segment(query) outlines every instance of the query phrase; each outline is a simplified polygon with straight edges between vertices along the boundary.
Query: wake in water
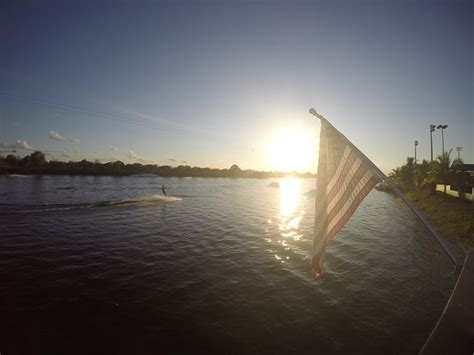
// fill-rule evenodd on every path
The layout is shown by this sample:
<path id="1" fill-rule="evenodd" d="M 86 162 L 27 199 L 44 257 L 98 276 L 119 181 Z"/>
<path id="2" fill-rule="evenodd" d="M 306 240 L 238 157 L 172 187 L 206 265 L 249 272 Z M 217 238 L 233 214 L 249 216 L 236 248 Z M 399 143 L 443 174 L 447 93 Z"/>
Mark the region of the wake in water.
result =
<path id="1" fill-rule="evenodd" d="M 25 205 L 22 206 L 27 207 L 34 207 L 31 209 L 14 211 L 17 213 L 42 212 L 47 212 L 67 210 L 88 208 L 105 207 L 138 205 L 140 206 L 161 203 L 160 204 L 174 203 L 175 202 L 182 201 L 182 197 L 170 196 L 165 196 L 158 194 L 156 194 L 115 200 L 103 201 L 91 203 L 59 204 Z"/>
<path id="2" fill-rule="evenodd" d="M 173 196 L 165 196 L 158 194 L 150 195 L 140 197 L 136 197 L 128 198 L 120 200 L 103 202 L 101 205 L 105 206 L 112 205 L 138 204 L 153 203 L 159 202 L 162 203 L 168 203 L 173 202 L 182 201 L 182 198 Z"/>

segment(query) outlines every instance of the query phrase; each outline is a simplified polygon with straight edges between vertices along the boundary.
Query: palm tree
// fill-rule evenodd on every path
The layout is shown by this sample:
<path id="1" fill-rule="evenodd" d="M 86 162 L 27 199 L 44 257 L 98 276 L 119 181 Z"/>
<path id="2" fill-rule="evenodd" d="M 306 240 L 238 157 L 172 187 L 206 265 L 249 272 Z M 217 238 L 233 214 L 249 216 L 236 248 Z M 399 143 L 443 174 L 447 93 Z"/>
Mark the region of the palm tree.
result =
<path id="1" fill-rule="evenodd" d="M 444 186 L 444 196 L 446 199 L 446 186 L 449 182 L 451 175 L 451 169 L 450 171 L 451 161 L 450 157 L 452 150 L 452 148 L 449 152 L 445 152 L 439 155 L 438 156 L 432 167 L 433 168 L 431 172 L 436 181 L 442 183 Z"/>
<path id="2" fill-rule="evenodd" d="M 414 186 L 415 188 L 415 174 L 416 166 L 415 161 L 413 157 L 407 157 L 406 164 L 401 167 L 401 174 L 402 186 L 406 191 L 413 189 Z"/>
<path id="3" fill-rule="evenodd" d="M 417 164 L 415 168 L 415 184 L 417 188 L 424 187 L 422 186 L 430 181 L 427 179 L 430 169 L 430 163 L 426 160 L 424 159 L 421 164 Z"/>
<path id="4" fill-rule="evenodd" d="M 395 167 L 397 168 L 393 169 L 392 170 L 389 174 L 390 179 L 396 183 L 396 184 L 400 186 L 401 178 L 401 171 L 400 167 Z"/>

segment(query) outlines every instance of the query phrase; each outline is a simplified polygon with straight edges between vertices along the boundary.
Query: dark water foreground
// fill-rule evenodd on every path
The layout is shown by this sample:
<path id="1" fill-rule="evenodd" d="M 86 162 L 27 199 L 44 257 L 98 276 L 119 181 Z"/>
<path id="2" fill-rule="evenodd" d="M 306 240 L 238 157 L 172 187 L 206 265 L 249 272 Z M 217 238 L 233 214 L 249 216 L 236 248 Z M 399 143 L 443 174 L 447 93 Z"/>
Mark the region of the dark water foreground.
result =
<path id="1" fill-rule="evenodd" d="M 155 354 L 184 352 L 191 353 L 368 354 L 414 354 L 421 348 L 443 309 L 455 280 L 449 262 L 431 238 L 406 209 L 401 208 L 389 195 L 376 191 L 372 192 L 330 246 L 326 260 L 326 273 L 321 280 L 313 280 L 308 271 L 314 212 L 314 180 L 281 180 L 279 189 L 267 187 L 271 180 L 131 177 L 14 177 L 0 177 L 0 351 L 1 355 L 22 354 Z M 170 200 L 157 194 L 162 183 L 170 186 Z"/>

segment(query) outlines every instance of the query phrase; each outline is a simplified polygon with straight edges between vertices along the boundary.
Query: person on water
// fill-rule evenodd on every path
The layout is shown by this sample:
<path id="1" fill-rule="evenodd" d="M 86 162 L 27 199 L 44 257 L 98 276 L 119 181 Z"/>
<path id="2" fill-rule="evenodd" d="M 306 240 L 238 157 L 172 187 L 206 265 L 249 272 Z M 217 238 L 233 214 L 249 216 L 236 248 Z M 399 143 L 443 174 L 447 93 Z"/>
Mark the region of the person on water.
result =
<path id="1" fill-rule="evenodd" d="M 167 196 L 166 192 L 166 188 L 163 184 L 161 188 L 161 189 L 164 196 Z"/>

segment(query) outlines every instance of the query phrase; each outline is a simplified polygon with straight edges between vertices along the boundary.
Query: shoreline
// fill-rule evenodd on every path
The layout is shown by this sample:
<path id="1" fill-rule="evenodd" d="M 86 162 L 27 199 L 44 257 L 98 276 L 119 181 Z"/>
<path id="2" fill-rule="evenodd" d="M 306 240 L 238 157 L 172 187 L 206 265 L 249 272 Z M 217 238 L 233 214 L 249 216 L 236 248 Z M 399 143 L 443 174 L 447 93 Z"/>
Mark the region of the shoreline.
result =
<path id="1" fill-rule="evenodd" d="M 106 168 L 96 169 L 85 168 L 67 169 L 41 168 L 27 168 L 17 167 L 5 169 L 0 169 L 0 176 L 17 175 L 43 176 L 47 175 L 56 176 L 130 176 L 145 175 L 161 177 L 193 177 L 216 178 L 254 178 L 261 179 L 290 177 L 305 178 L 315 178 L 317 174 L 308 173 L 286 172 L 273 172 L 249 170 L 231 169 L 216 169 L 196 167 L 185 167 L 153 166 L 136 169 L 132 166 L 125 166 L 124 168 L 115 170 Z"/>
<path id="2" fill-rule="evenodd" d="M 214 175 L 210 174 L 182 174 L 184 175 L 170 173 L 170 174 L 138 173 L 123 173 L 101 172 L 77 171 L 70 171 L 66 172 L 60 171 L 17 171 L 0 171 L 0 176 L 13 176 L 17 175 L 28 176 L 82 176 L 97 177 L 101 176 L 108 177 L 125 177 L 142 176 L 167 178 L 171 177 L 182 178 L 220 178 L 243 179 L 270 179 L 292 177 L 292 178 L 315 179 L 317 175 L 313 174 L 275 173 L 263 173 L 259 172 L 253 173 L 231 175 L 229 174 L 218 174 Z"/>
<path id="3" fill-rule="evenodd" d="M 474 208 L 472 202 L 447 195 L 446 197 L 441 193 L 434 193 L 424 190 L 414 190 L 404 193 L 407 197 L 426 217 L 435 228 L 455 247 L 457 251 L 465 255 L 471 250 L 474 250 L 474 219 L 473 221 Z M 390 191 L 379 190 L 393 195 L 397 202 L 401 203 L 406 207 L 401 198 L 395 195 Z"/>

